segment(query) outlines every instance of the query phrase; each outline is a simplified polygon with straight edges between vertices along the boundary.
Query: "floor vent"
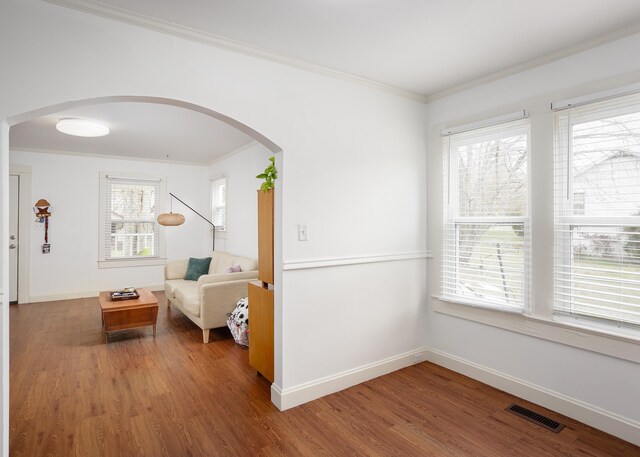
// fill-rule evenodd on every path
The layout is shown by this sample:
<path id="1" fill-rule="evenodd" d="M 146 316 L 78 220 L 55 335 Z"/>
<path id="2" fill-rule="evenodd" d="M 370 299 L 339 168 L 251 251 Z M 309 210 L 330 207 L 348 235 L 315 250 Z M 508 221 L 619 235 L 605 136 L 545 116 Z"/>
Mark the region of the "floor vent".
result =
<path id="1" fill-rule="evenodd" d="M 529 421 L 537 424 L 543 427 L 556 433 L 558 433 L 566 426 L 547 417 L 525 408 L 516 404 L 511 404 L 506 410 L 525 419 Z"/>

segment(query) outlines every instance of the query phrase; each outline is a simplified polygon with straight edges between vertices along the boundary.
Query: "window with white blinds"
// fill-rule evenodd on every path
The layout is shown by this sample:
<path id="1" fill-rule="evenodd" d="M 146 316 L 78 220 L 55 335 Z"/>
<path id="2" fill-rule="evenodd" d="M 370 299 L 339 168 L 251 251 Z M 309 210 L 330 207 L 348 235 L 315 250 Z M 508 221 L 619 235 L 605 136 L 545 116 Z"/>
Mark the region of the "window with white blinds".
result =
<path id="1" fill-rule="evenodd" d="M 640 326 L 640 95 L 633 95 L 565 110 L 556 114 L 555 173 L 555 224 L 554 313 L 607 322 L 622 326 Z"/>
<path id="2" fill-rule="evenodd" d="M 529 185 L 528 173 L 529 129 L 528 122 L 524 120 L 452 135 L 445 138 L 444 207 L 444 232 L 442 288 L 443 298 L 464 303 L 508 310 L 523 311 L 528 305 L 529 223 L 528 217 Z"/>
<path id="3" fill-rule="evenodd" d="M 157 222 L 157 216 L 160 212 L 159 201 L 162 180 L 124 178 L 106 175 L 102 177 L 101 195 L 102 203 L 101 260 L 131 260 L 160 257 L 160 245 L 159 226 Z"/>
<path id="4" fill-rule="evenodd" d="M 212 195 L 211 199 L 212 203 L 212 221 L 215 227 L 216 231 L 226 231 L 227 199 L 227 180 L 225 176 L 221 176 L 211 181 Z"/>

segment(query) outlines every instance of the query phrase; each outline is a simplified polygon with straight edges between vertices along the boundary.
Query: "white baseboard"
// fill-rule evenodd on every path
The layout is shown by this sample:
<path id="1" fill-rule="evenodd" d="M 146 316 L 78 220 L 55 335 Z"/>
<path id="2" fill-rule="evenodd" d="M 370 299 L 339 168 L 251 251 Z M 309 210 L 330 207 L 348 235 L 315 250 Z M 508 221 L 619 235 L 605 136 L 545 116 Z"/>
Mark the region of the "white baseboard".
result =
<path id="1" fill-rule="evenodd" d="M 333 375 L 283 390 L 273 383 L 271 387 L 271 401 L 282 411 L 339 391 L 372 379 L 406 367 L 415 363 L 414 356 L 418 354 L 421 359 L 426 348 L 420 348 L 415 350 Z"/>
<path id="2" fill-rule="evenodd" d="M 602 409 L 596 406 L 537 385 L 461 358 L 428 347 L 425 351 L 425 359 L 434 363 L 477 380 L 491 386 L 547 408 L 637 445 L 640 445 L 640 422 L 613 413 Z"/>
<path id="3" fill-rule="evenodd" d="M 84 292 L 73 292 L 61 294 L 37 295 L 30 295 L 30 303 L 46 302 L 51 301 L 65 300 L 82 298 L 93 297 L 97 297 L 101 291 L 86 291 Z M 164 285 L 160 285 L 140 286 L 142 288 L 146 288 L 151 291 L 160 291 L 164 290 Z"/>

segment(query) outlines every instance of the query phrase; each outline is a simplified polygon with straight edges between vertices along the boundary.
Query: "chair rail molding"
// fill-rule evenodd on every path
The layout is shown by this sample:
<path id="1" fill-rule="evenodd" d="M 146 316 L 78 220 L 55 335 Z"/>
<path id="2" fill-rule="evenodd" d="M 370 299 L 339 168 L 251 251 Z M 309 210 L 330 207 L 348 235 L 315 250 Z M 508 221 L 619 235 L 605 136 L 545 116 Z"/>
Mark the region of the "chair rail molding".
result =
<path id="1" fill-rule="evenodd" d="M 284 260 L 282 270 L 287 271 L 309 269 L 333 267 L 362 264 L 389 262 L 403 261 L 421 259 L 429 259 L 433 257 L 431 251 L 414 251 L 416 252 L 394 253 L 390 254 L 357 256 L 345 257 L 330 257 L 320 258 Z"/>

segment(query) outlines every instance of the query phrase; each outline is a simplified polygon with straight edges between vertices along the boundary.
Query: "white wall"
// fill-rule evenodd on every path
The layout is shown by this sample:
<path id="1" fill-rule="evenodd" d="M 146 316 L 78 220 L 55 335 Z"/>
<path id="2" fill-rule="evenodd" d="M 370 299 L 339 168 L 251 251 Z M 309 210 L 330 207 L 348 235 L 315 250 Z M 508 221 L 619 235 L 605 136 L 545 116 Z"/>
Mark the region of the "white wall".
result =
<path id="1" fill-rule="evenodd" d="M 264 170 L 268 164 L 268 158 L 274 155 L 266 147 L 256 143 L 233 154 L 211 164 L 209 168 L 209 177 L 213 178 L 223 175 L 227 178 L 227 231 L 216 236 L 216 249 L 223 250 L 235 254 L 254 258 L 258 257 L 257 204 L 257 197 L 256 192 L 262 182 L 255 177 Z"/>
<path id="2" fill-rule="evenodd" d="M 457 305 L 447 305 L 430 298 L 426 321 L 427 342 L 435 361 L 583 420 L 640 445 L 640 397 L 636 384 L 640 376 L 640 364 L 603 354 L 625 343 L 627 354 L 638 353 L 638 345 L 576 332 L 548 324 L 535 325 L 524 318 L 510 317 L 511 327 L 503 329 L 477 322 L 475 318 L 482 318 L 488 323 L 498 321 L 490 313 L 463 311 L 469 319 L 462 319 L 435 310 L 452 311 Z M 440 292 L 442 225 L 442 150 L 438 140 L 440 128 L 525 109 L 530 112 L 531 122 L 548 131 L 548 139 L 532 138 L 532 179 L 553 171 L 551 156 L 553 115 L 550 111 L 550 102 L 587 94 L 636 82 L 640 77 L 640 60 L 629 58 L 640 50 L 640 35 L 634 35 L 528 71 L 496 80 L 432 102 L 428 104 L 429 164 L 429 244 L 436 256 L 429 264 L 429 295 L 436 295 Z M 534 227 L 541 227 L 533 241 L 534 260 L 532 293 L 534 303 L 548 305 L 552 297 L 552 279 L 544 257 L 552 255 L 552 237 L 543 232 L 554 222 L 541 201 L 553 202 L 553 180 L 549 179 L 549 185 L 534 194 L 532 205 Z M 528 327 L 533 328 L 528 335 L 515 332 Z M 579 348 L 590 344 L 592 351 Z M 572 344 L 561 344 L 565 339 Z"/>
<path id="3" fill-rule="evenodd" d="M 0 304 L 1 308 L 0 317 L 0 363 L 2 374 L 0 381 L 0 456 L 9 457 L 9 445 L 8 441 L 9 431 L 9 374 L 10 370 L 9 357 L 9 294 L 7 288 L 9 281 L 9 256 L 7 255 L 9 226 L 9 181 L 8 177 L 9 161 L 8 153 L 9 143 L 9 126 L 6 121 L 0 120 L 0 239 L 4 240 L 0 245 Z"/>
<path id="4" fill-rule="evenodd" d="M 383 320 L 392 310 L 399 315 L 413 315 L 425 301 L 425 281 L 384 283 L 384 294 L 372 281 L 370 263 L 376 261 L 374 278 L 395 277 L 405 269 L 412 278 L 416 262 L 426 264 L 426 164 L 424 134 L 424 105 L 361 85 L 222 50 L 34 0 L 4 1 L 0 22 L 0 54 L 8 71 L 0 72 L 0 119 L 10 119 L 28 111 L 65 102 L 104 96 L 135 95 L 163 97 L 197 104 L 224 114 L 260 132 L 283 149 L 280 186 L 281 208 L 277 202 L 276 247 L 281 247 L 276 266 L 275 397 L 343 373 L 345 367 L 374 376 L 369 367 L 401 358 L 408 351 L 421 349 L 424 329 L 414 326 L 403 330 L 402 338 L 389 338 L 384 346 L 371 343 L 399 332 L 397 319 Z M 316 317 L 305 330 L 316 338 L 298 339 L 301 315 Z M 335 309 L 348 308 L 359 316 L 358 323 L 341 320 Z M 309 224 L 309 242 L 297 242 L 297 224 Z M 304 262 L 323 260 L 323 270 L 313 268 L 292 272 Z M 344 258 L 351 259 L 348 284 L 342 282 Z M 321 303 L 310 293 L 308 285 L 323 286 Z M 341 353 L 338 360 L 326 351 L 327 337 Z M 306 371 L 310 360 L 324 361 L 311 371 Z M 360 290 L 356 297 L 343 291 L 346 287 Z M 359 341 L 352 339 L 352 326 L 358 327 Z M 346 377 L 343 388 L 358 380 Z M 308 400 L 317 394 L 309 390 Z"/>
<path id="5" fill-rule="evenodd" d="M 129 285 L 141 287 L 163 287 L 163 266 L 111 268 L 98 269 L 99 223 L 99 172 L 134 172 L 167 178 L 167 192 L 172 192 L 195 208 L 209 208 L 208 171 L 206 166 L 192 166 L 180 164 L 20 151 L 11 151 L 9 163 L 32 166 L 32 196 L 35 201 L 43 197 L 51 203 L 53 211 L 49 224 L 49 241 L 52 251 L 48 254 L 42 254 L 41 249 L 44 237 L 43 224 L 32 222 L 30 227 L 31 233 L 31 255 L 30 294 L 32 302 L 69 297 L 95 295 L 98 291 L 115 289 Z M 184 225 L 176 227 L 161 227 L 166 236 L 166 255 L 169 260 L 190 257 L 200 257 L 210 253 L 210 227 L 178 202 L 174 202 L 174 211 L 182 212 L 187 220 Z M 167 197 L 167 212 L 169 204 Z"/>

